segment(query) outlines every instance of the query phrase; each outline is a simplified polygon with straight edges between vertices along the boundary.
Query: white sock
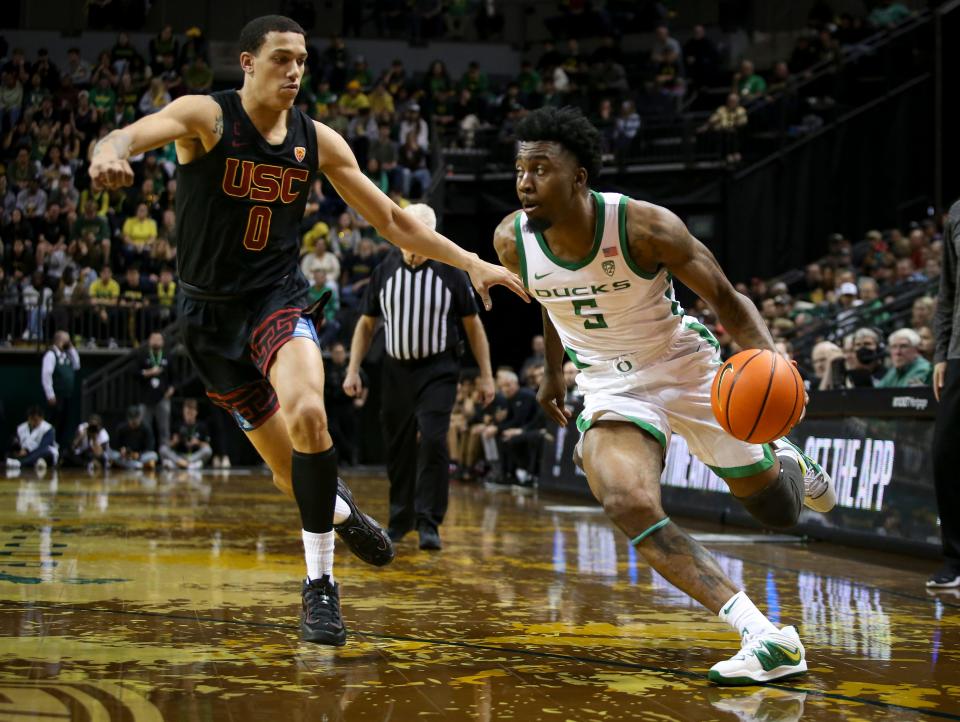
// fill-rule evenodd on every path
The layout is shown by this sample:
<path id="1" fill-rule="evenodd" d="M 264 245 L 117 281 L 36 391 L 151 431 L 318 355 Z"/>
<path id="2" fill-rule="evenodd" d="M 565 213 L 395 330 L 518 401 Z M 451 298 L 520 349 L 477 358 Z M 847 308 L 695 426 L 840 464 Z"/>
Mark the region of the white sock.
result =
<path id="1" fill-rule="evenodd" d="M 739 591 L 722 606 L 719 615 L 720 619 L 738 631 L 741 637 L 747 634 L 756 635 L 778 630 L 754 604 L 749 598 L 744 591 Z"/>
<path id="2" fill-rule="evenodd" d="M 338 525 L 346 521 L 349 517 L 351 513 L 350 508 L 344 498 L 338 495 L 336 498 L 336 502 L 333 521 L 334 525 Z"/>
<path id="3" fill-rule="evenodd" d="M 320 579 L 324 575 L 328 575 L 333 583 L 334 532 L 320 533 L 313 533 L 302 529 L 302 533 L 307 569 L 307 575 L 310 580 Z"/>

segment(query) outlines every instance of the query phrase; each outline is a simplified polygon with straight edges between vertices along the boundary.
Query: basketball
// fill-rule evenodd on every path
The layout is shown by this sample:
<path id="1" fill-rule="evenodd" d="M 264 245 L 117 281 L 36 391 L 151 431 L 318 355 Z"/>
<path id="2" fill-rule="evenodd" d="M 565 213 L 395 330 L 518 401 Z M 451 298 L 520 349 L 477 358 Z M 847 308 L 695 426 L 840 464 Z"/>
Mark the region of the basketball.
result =
<path id="1" fill-rule="evenodd" d="M 799 420 L 804 407 L 804 384 L 795 366 L 778 354 L 768 350 L 751 349 L 740 352 L 724 362 L 714 379 L 711 394 L 711 403 L 714 415 L 723 428 L 733 436 L 746 442 L 760 444 L 769 442 L 785 436 Z"/>

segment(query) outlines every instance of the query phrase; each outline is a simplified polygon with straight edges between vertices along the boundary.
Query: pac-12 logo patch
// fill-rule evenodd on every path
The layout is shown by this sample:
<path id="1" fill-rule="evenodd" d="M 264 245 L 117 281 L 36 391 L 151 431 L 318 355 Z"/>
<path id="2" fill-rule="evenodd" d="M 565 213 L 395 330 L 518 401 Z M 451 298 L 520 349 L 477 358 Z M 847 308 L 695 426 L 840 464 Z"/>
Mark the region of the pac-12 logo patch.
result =
<path id="1" fill-rule="evenodd" d="M 602 262 L 601 266 L 603 271 L 609 276 L 613 275 L 615 271 L 615 262 L 611 260 L 607 260 Z"/>
<path id="2" fill-rule="evenodd" d="M 306 151 L 305 147 L 299 146 L 294 148 L 294 153 L 295 157 L 298 162 L 302 162 L 305 157 Z"/>

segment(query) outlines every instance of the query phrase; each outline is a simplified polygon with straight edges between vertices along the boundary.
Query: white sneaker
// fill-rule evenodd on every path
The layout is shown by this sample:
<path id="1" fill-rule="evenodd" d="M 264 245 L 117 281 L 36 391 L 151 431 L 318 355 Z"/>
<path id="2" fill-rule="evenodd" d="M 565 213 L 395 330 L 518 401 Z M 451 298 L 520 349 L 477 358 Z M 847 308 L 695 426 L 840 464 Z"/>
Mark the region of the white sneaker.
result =
<path id="1" fill-rule="evenodd" d="M 230 458 L 226 454 L 221 457 L 221 469 L 227 469 L 231 468 L 231 463 Z"/>
<path id="2" fill-rule="evenodd" d="M 187 469 L 192 471 L 201 470 L 203 467 L 203 462 L 199 460 L 195 460 L 188 463 Z"/>
<path id="3" fill-rule="evenodd" d="M 750 685 L 803 674 L 807 671 L 804 648 L 794 627 L 788 625 L 780 630 L 757 635 L 745 635 L 740 651 L 730 659 L 716 664 L 709 671 L 709 680 L 717 684 L 726 685 Z"/>
<path id="4" fill-rule="evenodd" d="M 212 460 L 212 467 L 213 469 L 217 469 L 221 468 L 221 458 L 218 456 L 214 456 Z"/>
<path id="5" fill-rule="evenodd" d="M 34 466 L 36 473 L 41 475 L 45 473 L 47 469 L 47 463 L 42 457 L 36 461 Z"/>
<path id="6" fill-rule="evenodd" d="M 13 458 L 6 458 L 6 468 L 13 470 L 19 470 L 21 467 L 20 460 Z"/>
<path id="7" fill-rule="evenodd" d="M 804 484 L 805 490 L 804 505 L 813 510 L 822 513 L 828 512 L 833 509 L 837 502 L 837 497 L 835 485 L 829 474 L 818 464 L 798 447 L 786 438 L 782 438 L 773 443 L 781 448 L 789 448 L 796 452 L 798 462 L 804 475 Z"/>
<path id="8" fill-rule="evenodd" d="M 167 470 L 171 470 L 175 469 L 176 465 L 171 459 L 163 459 L 162 464 L 163 469 Z"/>

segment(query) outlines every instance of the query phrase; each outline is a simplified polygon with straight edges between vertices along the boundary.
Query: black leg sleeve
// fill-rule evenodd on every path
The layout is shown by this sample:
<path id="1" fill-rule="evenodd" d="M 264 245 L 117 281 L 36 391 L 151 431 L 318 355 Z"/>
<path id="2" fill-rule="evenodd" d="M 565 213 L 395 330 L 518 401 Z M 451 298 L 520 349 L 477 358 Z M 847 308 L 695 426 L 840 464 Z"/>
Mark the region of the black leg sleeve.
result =
<path id="1" fill-rule="evenodd" d="M 317 533 L 332 532 L 337 490 L 337 454 L 334 446 L 326 451 L 317 453 L 304 453 L 293 451 L 292 464 L 292 488 L 300 511 L 303 529 L 308 532 Z"/>

